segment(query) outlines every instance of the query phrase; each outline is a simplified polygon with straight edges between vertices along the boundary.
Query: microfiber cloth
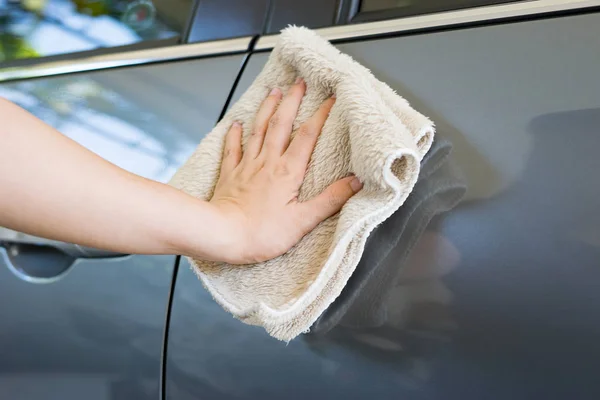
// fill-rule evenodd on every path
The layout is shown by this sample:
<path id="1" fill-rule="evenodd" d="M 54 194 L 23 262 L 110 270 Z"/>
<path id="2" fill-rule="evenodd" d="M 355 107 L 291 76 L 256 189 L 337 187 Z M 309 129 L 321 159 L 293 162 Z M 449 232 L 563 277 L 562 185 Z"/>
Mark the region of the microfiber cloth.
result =
<path id="1" fill-rule="evenodd" d="M 434 216 L 451 209 L 462 199 L 467 189 L 464 177 L 449 157 L 452 146 L 447 140 L 436 138 L 431 148 L 422 161 L 418 181 L 404 204 L 388 219 L 376 228 L 368 238 L 361 260 L 340 295 L 316 321 L 311 328 L 311 334 L 316 335 L 324 334 L 337 325 L 356 328 L 378 327 L 387 322 L 387 300 L 413 248 Z"/>
<path id="2" fill-rule="evenodd" d="M 311 30 L 300 27 L 289 27 L 281 32 L 277 43 L 264 68 L 249 88 L 203 140 L 193 154 L 176 173 L 170 184 L 200 199 L 210 200 L 218 178 L 225 136 L 233 121 L 241 121 L 244 127 L 242 144 L 245 145 L 259 107 L 270 91 L 277 86 L 285 93 L 299 76 L 305 80 L 307 89 L 294 124 L 294 129 L 313 115 L 321 104 L 334 93 L 337 97 L 313 153 L 299 196 L 301 202 L 318 195 L 330 184 L 353 173 L 364 183 L 363 189 L 345 204 L 340 213 L 324 221 L 284 255 L 266 262 L 241 266 L 194 259 L 191 263 L 200 280 L 218 303 L 226 310 L 245 323 L 261 326 L 273 337 L 287 341 L 308 330 L 321 313 L 338 297 L 359 262 L 368 236 L 375 227 L 393 214 L 403 204 L 416 182 L 419 174 L 420 162 L 431 146 L 434 134 L 433 122 L 414 109 L 388 86 L 375 78 L 369 70 L 338 50 Z"/>

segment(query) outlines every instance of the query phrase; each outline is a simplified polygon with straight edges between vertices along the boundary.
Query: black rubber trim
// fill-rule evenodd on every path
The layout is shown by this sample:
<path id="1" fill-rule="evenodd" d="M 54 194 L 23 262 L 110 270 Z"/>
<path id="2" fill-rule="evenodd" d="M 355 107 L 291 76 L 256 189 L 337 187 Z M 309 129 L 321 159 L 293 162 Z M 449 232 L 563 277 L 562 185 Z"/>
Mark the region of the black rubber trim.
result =
<path id="1" fill-rule="evenodd" d="M 161 359 L 159 383 L 159 399 L 163 400 L 166 399 L 166 356 L 168 344 L 171 312 L 175 289 L 175 284 L 181 260 L 181 256 L 177 256 L 174 265 L 168 299 L 167 303 L 165 319 L 161 352 Z"/>
<path id="2" fill-rule="evenodd" d="M 172 309 L 178 273 L 181 261 L 181 256 L 177 256 L 174 265 L 165 318 L 161 356 L 160 374 L 159 385 L 160 400 L 166 400 L 167 364 L 168 341 L 169 337 L 170 323 Z M 260 36 L 255 36 L 251 41 L 249 47 L 248 52 L 244 57 L 241 63 L 240 68 L 227 97 L 217 121 L 218 122 L 225 116 L 243 74 L 250 58 L 256 42 Z"/>
<path id="3" fill-rule="evenodd" d="M 234 95 L 238 85 L 244 72 L 253 49 L 255 44 L 258 39 L 258 35 L 252 39 L 250 45 L 250 49 L 251 49 L 249 53 L 245 55 L 242 61 L 239 72 L 235 79 L 231 89 L 225 102 L 221 112 L 218 118 L 218 122 L 223 118 L 227 111 L 229 107 L 231 101 Z"/>

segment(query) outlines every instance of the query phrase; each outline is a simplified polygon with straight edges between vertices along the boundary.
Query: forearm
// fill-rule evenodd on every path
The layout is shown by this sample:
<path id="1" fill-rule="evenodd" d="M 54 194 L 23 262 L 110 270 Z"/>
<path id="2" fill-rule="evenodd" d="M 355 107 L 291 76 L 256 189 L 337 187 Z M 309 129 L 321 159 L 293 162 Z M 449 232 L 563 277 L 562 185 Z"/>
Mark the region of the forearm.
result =
<path id="1" fill-rule="evenodd" d="M 161 254 L 180 253 L 193 248 L 194 255 L 203 255 L 212 259 L 226 248 L 230 235 L 226 230 L 222 218 L 209 203 L 200 201 L 166 185 L 134 175 L 106 161 L 53 129 L 17 106 L 0 99 L 0 226 L 47 238 L 125 253 Z"/>

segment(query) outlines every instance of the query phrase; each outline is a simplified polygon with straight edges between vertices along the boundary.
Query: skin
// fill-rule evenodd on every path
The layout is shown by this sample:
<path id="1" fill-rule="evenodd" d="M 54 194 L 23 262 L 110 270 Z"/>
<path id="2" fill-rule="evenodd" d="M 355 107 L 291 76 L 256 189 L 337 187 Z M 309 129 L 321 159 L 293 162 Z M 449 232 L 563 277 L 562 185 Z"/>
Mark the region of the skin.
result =
<path id="1" fill-rule="evenodd" d="M 178 254 L 207 260 L 241 264 L 260 262 L 283 254 L 322 221 L 338 212 L 348 199 L 361 189 L 361 183 L 355 177 L 348 177 L 334 183 L 318 196 L 306 202 L 298 202 L 297 196 L 318 137 L 335 99 L 327 99 L 320 108 L 299 130 L 291 142 L 292 125 L 305 92 L 305 83 L 300 79 L 284 96 L 277 88 L 265 99 L 256 117 L 251 136 L 244 152 L 241 145 L 242 125 L 234 123 L 226 136 L 221 173 L 213 198 L 208 202 L 197 199 L 167 185 L 132 174 L 106 161 L 7 100 L 0 99 L 0 226 L 37 236 L 107 250 L 131 254 Z"/>

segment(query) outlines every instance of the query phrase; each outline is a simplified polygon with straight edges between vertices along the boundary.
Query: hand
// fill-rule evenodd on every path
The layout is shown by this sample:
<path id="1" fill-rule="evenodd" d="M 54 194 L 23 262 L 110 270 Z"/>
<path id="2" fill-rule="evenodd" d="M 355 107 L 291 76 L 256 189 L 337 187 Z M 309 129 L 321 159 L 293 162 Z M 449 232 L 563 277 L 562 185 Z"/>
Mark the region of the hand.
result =
<path id="1" fill-rule="evenodd" d="M 284 254 L 322 221 L 338 212 L 350 197 L 360 190 L 362 185 L 356 177 L 348 177 L 335 182 L 322 193 L 309 201 L 299 202 L 297 197 L 313 151 L 322 128 L 335 101 L 333 97 L 325 101 L 314 115 L 302 125 L 290 143 L 292 125 L 305 92 L 305 83 L 300 79 L 291 88 L 283 100 L 281 91 L 275 88 L 264 101 L 257 114 L 250 139 L 243 155 L 241 143 L 242 127 L 238 122 L 233 124 L 226 137 L 220 176 L 211 202 L 222 214 L 236 240 L 236 246 L 227 257 L 228 262 L 238 264 L 261 262 Z"/>

